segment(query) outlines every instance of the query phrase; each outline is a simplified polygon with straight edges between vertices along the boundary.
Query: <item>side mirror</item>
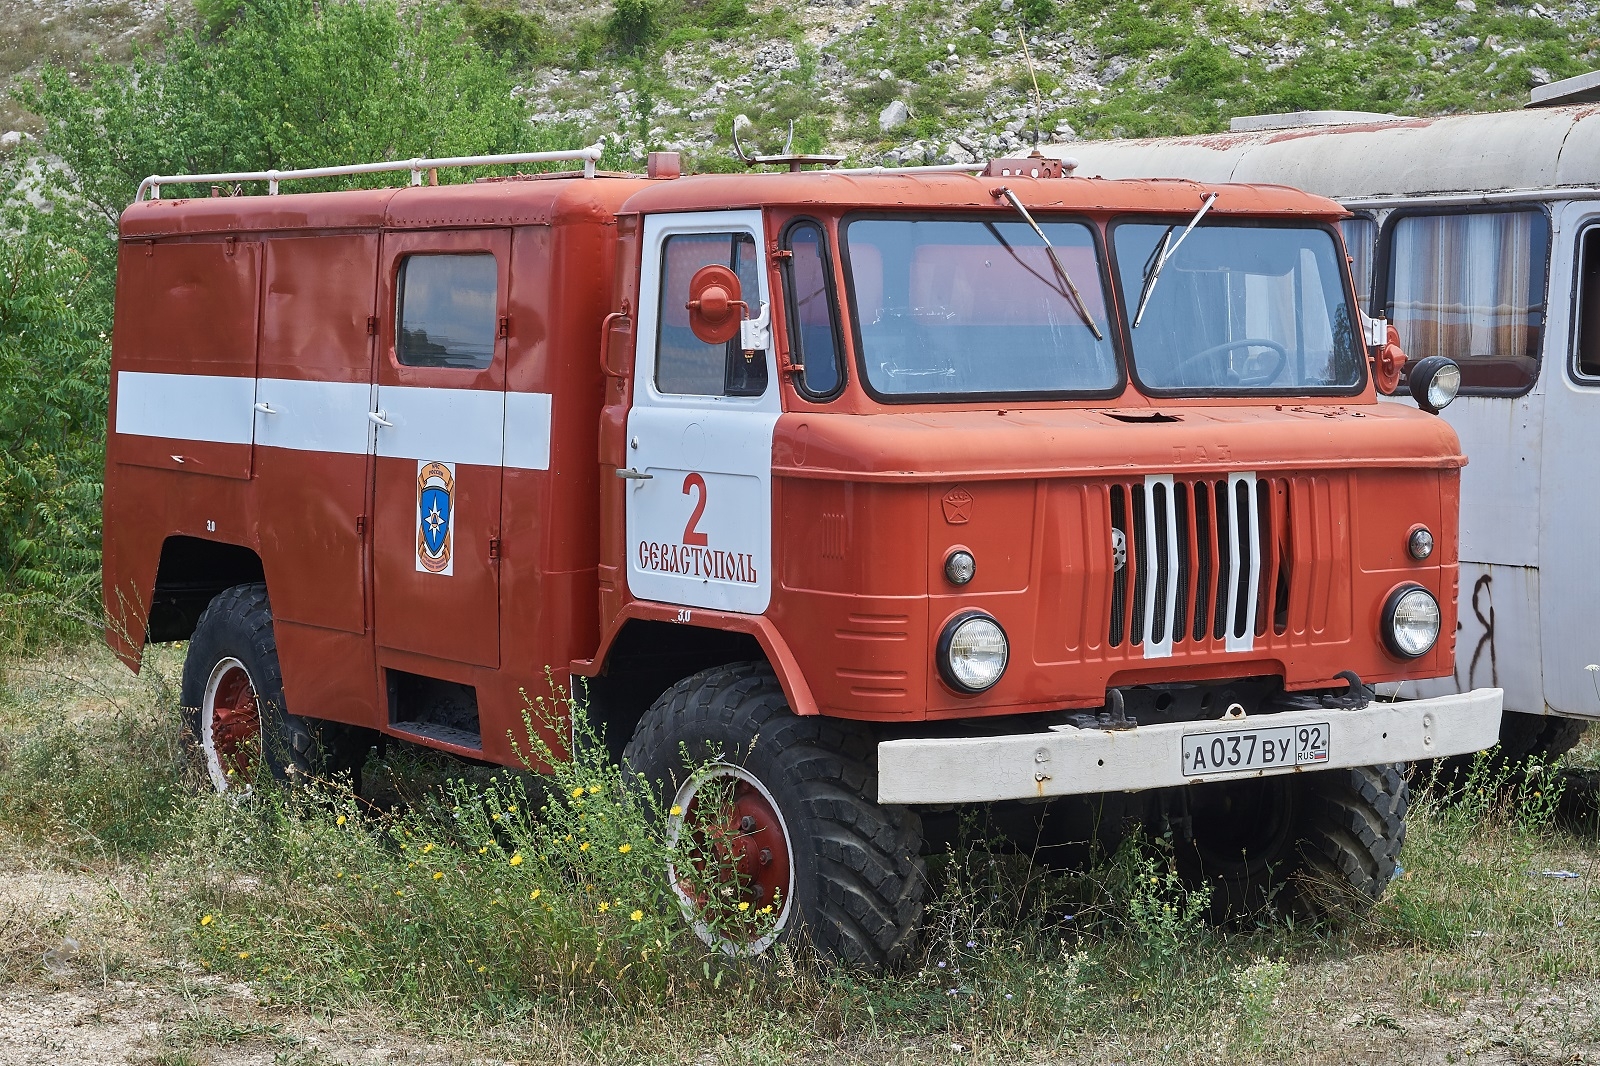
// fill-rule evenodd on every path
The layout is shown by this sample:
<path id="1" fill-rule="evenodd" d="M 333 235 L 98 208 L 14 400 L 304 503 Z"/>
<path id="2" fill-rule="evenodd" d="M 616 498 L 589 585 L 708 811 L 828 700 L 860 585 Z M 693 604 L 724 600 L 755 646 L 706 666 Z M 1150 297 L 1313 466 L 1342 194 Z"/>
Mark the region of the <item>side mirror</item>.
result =
<path id="1" fill-rule="evenodd" d="M 1430 356 L 1419 361 L 1410 373 L 1409 385 L 1413 397 L 1422 410 L 1436 414 L 1455 399 L 1461 384 L 1461 372 L 1457 363 L 1445 356 Z"/>
<path id="2" fill-rule="evenodd" d="M 1366 328 L 1366 341 L 1377 390 L 1384 395 L 1392 395 L 1398 390 L 1402 369 L 1408 360 L 1400 344 L 1398 331 L 1383 318 L 1368 318 L 1363 314 L 1363 323 Z"/>
<path id="3" fill-rule="evenodd" d="M 699 269 L 690 279 L 688 308 L 690 328 L 697 338 L 707 344 L 724 344 L 740 333 L 740 325 L 748 309 L 742 298 L 740 281 L 733 270 L 720 264 L 710 264 Z"/>

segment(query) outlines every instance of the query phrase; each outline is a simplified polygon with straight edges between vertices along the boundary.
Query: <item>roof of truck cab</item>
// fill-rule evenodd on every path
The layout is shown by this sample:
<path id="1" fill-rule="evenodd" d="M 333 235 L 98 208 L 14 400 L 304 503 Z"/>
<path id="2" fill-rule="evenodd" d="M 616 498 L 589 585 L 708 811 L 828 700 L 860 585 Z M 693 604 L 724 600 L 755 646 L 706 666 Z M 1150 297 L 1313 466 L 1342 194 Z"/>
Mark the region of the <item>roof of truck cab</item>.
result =
<path id="1" fill-rule="evenodd" d="M 600 176 L 588 180 L 579 176 L 533 176 L 527 179 L 326 192 L 160 199 L 133 203 L 122 214 L 120 231 L 123 238 L 149 238 L 187 234 L 392 228 L 409 229 L 546 224 L 587 219 L 606 221 L 615 215 L 623 202 L 645 185 L 658 183 L 642 176 Z"/>
<path id="2" fill-rule="evenodd" d="M 968 173 L 908 171 L 851 174 L 826 171 L 699 175 L 654 183 L 635 194 L 622 206 L 625 213 L 676 212 L 781 206 L 878 210 L 911 210 L 994 209 L 996 189 L 1009 186 L 1029 209 L 1110 212 L 1192 213 L 1207 192 L 1220 193 L 1212 211 L 1219 214 L 1281 214 L 1343 218 L 1348 212 L 1333 201 L 1281 185 L 1209 185 L 1186 180 L 1109 180 L 1081 178 L 983 177 Z"/>
<path id="3" fill-rule="evenodd" d="M 1077 160 L 1077 174 L 1115 179 L 1175 175 L 1201 181 L 1279 181 L 1337 198 L 1516 191 L 1600 184 L 1600 104 L 1581 105 L 1426 118 L 1402 117 L 1345 123 L 1178 137 L 1076 142 L 1043 147 L 1044 156 Z"/>
<path id="4" fill-rule="evenodd" d="M 1220 193 L 1212 213 L 1341 217 L 1347 213 L 1333 201 L 1279 185 L 1207 185 L 1184 180 L 1115 181 L 1077 178 L 984 178 L 965 173 L 912 173 L 850 174 L 816 171 L 799 173 L 712 174 L 671 179 L 602 176 L 591 179 L 575 177 L 310 193 L 161 199 L 134 203 L 122 213 L 121 235 L 130 239 L 214 233 L 522 225 L 609 218 L 619 213 L 685 212 L 780 206 L 856 210 L 995 209 L 997 188 L 1008 185 L 1031 210 L 1190 213 L 1208 191 Z"/>

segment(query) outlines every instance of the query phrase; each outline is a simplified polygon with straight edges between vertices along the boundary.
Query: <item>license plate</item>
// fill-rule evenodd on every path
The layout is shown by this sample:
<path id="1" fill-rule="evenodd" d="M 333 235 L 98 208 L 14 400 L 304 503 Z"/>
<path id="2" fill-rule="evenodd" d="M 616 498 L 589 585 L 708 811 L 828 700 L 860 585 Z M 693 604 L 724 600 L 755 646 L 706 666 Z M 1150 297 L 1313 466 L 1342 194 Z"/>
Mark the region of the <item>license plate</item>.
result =
<path id="1" fill-rule="evenodd" d="M 1296 726 L 1272 726 L 1233 731 L 1187 734 L 1183 736 L 1182 771 L 1187 776 L 1321 764 L 1329 760 L 1330 729 L 1328 723 L 1312 723 Z"/>

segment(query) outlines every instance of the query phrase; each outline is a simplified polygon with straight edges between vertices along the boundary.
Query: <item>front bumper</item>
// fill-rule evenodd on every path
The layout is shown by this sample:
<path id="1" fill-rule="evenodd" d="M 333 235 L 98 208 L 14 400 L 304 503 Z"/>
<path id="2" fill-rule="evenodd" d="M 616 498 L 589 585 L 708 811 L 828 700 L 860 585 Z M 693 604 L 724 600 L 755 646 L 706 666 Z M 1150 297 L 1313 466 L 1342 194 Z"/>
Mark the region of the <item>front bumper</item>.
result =
<path id="1" fill-rule="evenodd" d="M 1202 782 L 1437 758 L 1482 750 L 1498 743 L 1503 693 L 1498 687 L 1432 698 L 1373 704 L 1358 710 L 1295 711 L 1230 719 L 1167 723 L 1117 731 L 1058 726 L 1042 732 L 988 737 L 907 739 L 878 744 L 879 802 L 889 804 L 938 804 L 982 802 L 1161 788 Z M 1330 732 L 1327 760 L 1308 765 L 1197 775 L 1182 772 L 1183 736 L 1263 727 L 1294 727 L 1327 723 Z"/>

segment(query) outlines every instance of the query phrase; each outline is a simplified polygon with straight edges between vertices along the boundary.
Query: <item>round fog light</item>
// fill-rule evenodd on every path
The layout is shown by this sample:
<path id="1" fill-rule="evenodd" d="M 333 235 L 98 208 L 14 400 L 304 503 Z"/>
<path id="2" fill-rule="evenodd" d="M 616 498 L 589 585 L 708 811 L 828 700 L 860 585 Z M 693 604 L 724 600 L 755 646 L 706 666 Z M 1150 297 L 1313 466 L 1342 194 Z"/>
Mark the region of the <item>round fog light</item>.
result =
<path id="1" fill-rule="evenodd" d="M 1434 539 L 1430 531 L 1425 527 L 1419 526 L 1412 531 L 1408 539 L 1408 551 L 1412 558 L 1419 561 L 1429 558 L 1433 552 L 1434 544 Z"/>
<path id="2" fill-rule="evenodd" d="M 1406 586 L 1396 590 L 1390 597 L 1383 612 L 1382 635 L 1391 652 L 1402 658 L 1416 658 L 1428 652 L 1434 645 L 1440 633 L 1442 615 L 1438 604 L 1432 594 L 1420 586 Z"/>
<path id="3" fill-rule="evenodd" d="M 941 634 L 937 651 L 937 662 L 942 678 L 953 688 L 961 692 L 978 693 L 988 689 L 998 682 L 1004 671 L 1008 660 L 1008 640 L 998 622 L 988 615 L 977 611 L 970 611 L 957 616 L 948 623 Z"/>
<path id="4" fill-rule="evenodd" d="M 945 575 L 952 584 L 960 586 L 966 584 L 971 581 L 975 573 L 975 560 L 971 553 L 964 550 L 958 549 L 949 553 L 945 561 L 944 568 Z"/>

